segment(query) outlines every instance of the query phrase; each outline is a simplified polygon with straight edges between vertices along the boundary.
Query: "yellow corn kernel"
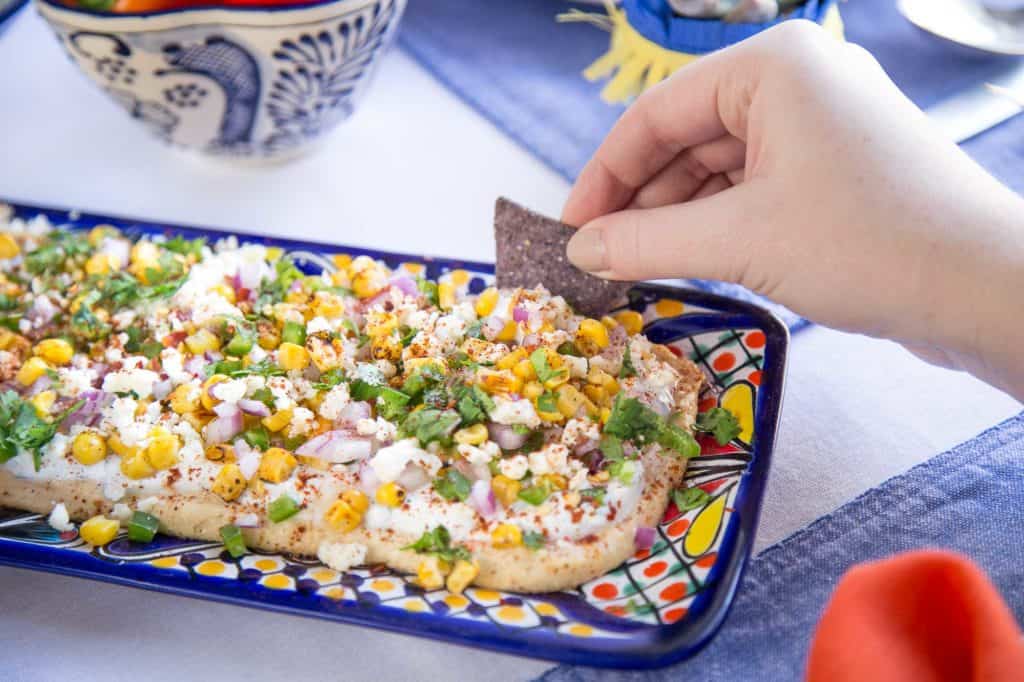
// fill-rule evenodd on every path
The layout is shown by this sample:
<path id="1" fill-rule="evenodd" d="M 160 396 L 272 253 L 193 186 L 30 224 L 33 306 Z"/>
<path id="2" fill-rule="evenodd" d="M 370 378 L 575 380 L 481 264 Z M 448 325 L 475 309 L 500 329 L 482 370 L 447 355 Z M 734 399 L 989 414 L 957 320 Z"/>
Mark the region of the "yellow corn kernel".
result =
<path id="1" fill-rule="evenodd" d="M 604 325 L 607 330 L 612 330 L 619 326 L 619 322 L 609 315 L 606 315 L 601 317 L 600 321 L 602 325 Z"/>
<path id="2" fill-rule="evenodd" d="M 490 287 L 482 292 L 478 297 L 474 307 L 477 314 L 481 318 L 490 315 L 496 307 L 499 297 L 499 293 L 496 288 Z"/>
<path id="3" fill-rule="evenodd" d="M 573 386 L 568 384 L 559 388 L 556 394 L 556 405 L 558 410 L 564 417 L 569 418 L 575 417 L 580 408 L 586 406 L 587 399 L 580 391 Z"/>
<path id="4" fill-rule="evenodd" d="M 595 403 L 599 405 L 606 405 L 609 401 L 609 395 L 607 390 L 602 386 L 592 384 L 588 384 L 583 387 L 583 391 L 586 396 Z"/>
<path id="5" fill-rule="evenodd" d="M 133 448 L 134 451 L 129 455 L 121 457 L 120 466 L 120 470 L 127 478 L 136 480 L 152 476 L 156 471 L 143 453 L 136 448 Z"/>
<path id="6" fill-rule="evenodd" d="M 278 350 L 278 363 L 281 368 L 289 371 L 294 370 L 303 370 L 310 364 L 310 357 L 308 351 L 302 346 L 290 342 L 286 342 L 281 344 Z"/>
<path id="7" fill-rule="evenodd" d="M 13 332 L 6 328 L 0 328 L 0 350 L 7 350 L 11 347 L 15 340 L 16 336 Z"/>
<path id="8" fill-rule="evenodd" d="M 267 493 L 265 483 L 257 476 L 253 476 L 248 482 L 248 487 L 252 494 L 258 497 L 264 497 Z"/>
<path id="9" fill-rule="evenodd" d="M 214 334 L 208 330 L 204 329 L 199 329 L 193 334 L 185 339 L 186 347 L 194 354 L 202 354 L 208 351 L 212 351 L 219 350 L 221 345 L 220 339 Z"/>
<path id="10" fill-rule="evenodd" d="M 332 528 L 341 532 L 350 532 L 359 526 L 362 521 L 363 514 L 354 508 L 345 500 L 340 499 L 334 502 L 325 514 L 325 520 Z"/>
<path id="11" fill-rule="evenodd" d="M 518 547 L 522 545 L 522 530 L 517 526 L 510 523 L 503 523 L 496 527 L 491 533 L 492 547 L 499 549 L 505 549 Z"/>
<path id="12" fill-rule="evenodd" d="M 597 320 L 587 318 L 582 321 L 577 332 L 577 344 L 585 354 L 593 355 L 608 347 L 610 342 L 607 328 Z"/>
<path id="13" fill-rule="evenodd" d="M 76 436 L 72 444 L 72 454 L 75 459 L 82 464 L 87 466 L 95 464 L 105 459 L 107 452 L 107 444 L 101 435 L 92 431 L 83 431 Z"/>
<path id="14" fill-rule="evenodd" d="M 501 358 L 495 363 L 495 367 L 500 370 L 512 369 L 523 361 L 529 359 L 525 349 L 521 348 L 518 348 L 507 354 Z"/>
<path id="15" fill-rule="evenodd" d="M 398 327 L 398 318 L 392 313 L 380 312 L 374 311 L 367 314 L 364 329 L 365 334 L 371 338 L 375 338 L 389 335 Z"/>
<path id="16" fill-rule="evenodd" d="M 280 483 L 288 479 L 297 465 L 297 461 L 293 454 L 279 447 L 271 447 L 263 454 L 258 471 L 258 475 L 262 480 L 272 483 Z"/>
<path id="17" fill-rule="evenodd" d="M 324 372 L 339 367 L 344 353 L 343 346 L 339 338 L 332 341 L 316 336 L 309 336 L 306 342 L 306 348 L 312 361 L 321 372 Z"/>
<path id="18" fill-rule="evenodd" d="M 540 480 L 544 482 L 549 488 L 560 490 L 565 490 L 568 486 L 568 481 L 565 475 L 553 473 L 551 474 L 546 474 L 540 477 Z"/>
<path id="19" fill-rule="evenodd" d="M 17 257 L 20 253 L 20 248 L 16 240 L 9 233 L 0 233 L 0 259 L 7 259 Z"/>
<path id="20" fill-rule="evenodd" d="M 523 387 L 523 380 L 518 377 L 510 371 L 506 370 L 502 370 L 498 371 L 486 369 L 480 369 L 477 374 L 477 380 L 480 385 L 487 393 L 498 394 L 518 393 Z"/>
<path id="21" fill-rule="evenodd" d="M 515 340 L 518 329 L 517 323 L 513 321 L 509 321 L 505 325 L 501 332 L 497 335 L 496 340 L 502 342 L 510 342 Z"/>
<path id="22" fill-rule="evenodd" d="M 284 410 L 280 410 L 267 417 L 265 417 L 260 421 L 266 428 L 272 432 L 279 432 L 291 422 L 293 412 L 290 408 Z"/>
<path id="23" fill-rule="evenodd" d="M 353 260 L 350 254 L 342 253 L 331 255 L 332 262 L 338 270 L 346 270 L 351 265 Z"/>
<path id="24" fill-rule="evenodd" d="M 158 470 L 168 469 L 177 464 L 180 442 L 177 436 L 172 434 L 163 427 L 154 427 L 149 434 L 149 443 L 145 450 L 145 457 L 153 467 Z"/>
<path id="25" fill-rule="evenodd" d="M 222 282 L 217 284 L 210 288 L 210 291 L 218 294 L 232 304 L 236 303 L 236 293 L 233 288 Z"/>
<path id="26" fill-rule="evenodd" d="M 423 559 L 420 563 L 417 569 L 417 582 L 424 590 L 434 590 L 442 588 L 445 584 L 444 574 L 447 567 L 444 562 L 434 555 Z"/>
<path id="27" fill-rule="evenodd" d="M 221 401 L 214 397 L 211 392 L 212 387 L 218 383 L 228 380 L 228 376 L 221 374 L 214 374 L 207 379 L 202 385 L 200 399 L 201 403 L 205 409 L 210 410 L 215 406 L 221 402 Z"/>
<path id="28" fill-rule="evenodd" d="M 274 262 L 280 259 L 283 255 L 283 249 L 280 247 L 267 247 L 265 254 L 266 259 L 270 262 Z"/>
<path id="29" fill-rule="evenodd" d="M 118 236 L 120 233 L 118 229 L 111 225 L 105 224 L 101 224 L 93 227 L 87 234 L 87 240 L 90 245 L 94 247 L 99 247 L 107 236 Z"/>
<path id="30" fill-rule="evenodd" d="M 487 427 L 483 424 L 476 424 L 456 431 L 452 436 L 456 443 L 470 445 L 479 445 L 488 440 L 489 435 Z"/>
<path id="31" fill-rule="evenodd" d="M 35 356 L 27 359 L 18 371 L 16 375 L 16 380 L 24 386 L 30 386 L 51 368 L 46 361 L 39 357 Z"/>
<path id="32" fill-rule="evenodd" d="M 370 504 L 368 496 L 364 492 L 357 490 L 351 489 L 342 493 L 341 500 L 345 501 L 354 509 L 361 514 L 365 513 L 368 509 Z"/>
<path id="33" fill-rule="evenodd" d="M 372 297 L 381 291 L 387 283 L 385 275 L 374 265 L 355 274 L 354 276 L 350 273 L 353 293 L 359 298 L 368 298 Z M 355 266 L 355 260 L 352 265 Z"/>
<path id="34" fill-rule="evenodd" d="M 535 368 L 530 360 L 526 359 L 519 362 L 513 369 L 513 371 L 517 376 L 525 381 L 530 381 L 537 378 Z"/>
<path id="35" fill-rule="evenodd" d="M 406 492 L 399 485 L 393 482 L 388 482 L 378 487 L 375 494 L 376 502 L 387 507 L 397 507 L 401 505 L 405 498 Z"/>
<path id="36" fill-rule="evenodd" d="M 376 360 L 383 360 L 396 361 L 401 358 L 403 348 L 399 340 L 392 337 L 378 337 L 371 340 L 370 345 L 371 357 Z"/>
<path id="37" fill-rule="evenodd" d="M 124 443 L 116 431 L 110 434 L 108 438 L 108 444 L 111 450 L 121 457 L 133 457 L 139 452 L 139 448 L 134 446 L 129 446 Z"/>
<path id="38" fill-rule="evenodd" d="M 147 241 L 139 241 L 132 246 L 130 253 L 130 259 L 133 264 L 152 265 L 157 263 L 159 258 L 159 251 L 154 243 Z"/>
<path id="39" fill-rule="evenodd" d="M 406 376 L 413 374 L 416 370 L 426 366 L 431 366 L 436 369 L 440 374 L 447 374 L 447 364 L 443 358 L 411 358 L 403 362 L 404 371 Z"/>
<path id="40" fill-rule="evenodd" d="M 120 528 L 120 524 L 118 520 L 114 519 L 108 519 L 101 515 L 97 515 L 82 523 L 79 529 L 79 536 L 86 542 L 94 546 L 102 546 L 106 545 L 115 539 Z"/>
<path id="41" fill-rule="evenodd" d="M 526 398 L 532 401 L 534 400 L 544 393 L 544 387 L 539 382 L 531 381 L 525 384 L 522 390 L 522 395 Z"/>
<path id="42" fill-rule="evenodd" d="M 618 383 L 612 375 L 605 371 L 597 367 L 592 366 L 589 370 L 586 378 L 588 383 L 603 387 L 611 394 L 617 393 L 619 389 Z"/>
<path id="43" fill-rule="evenodd" d="M 446 581 L 446 586 L 449 591 L 455 594 L 460 594 L 469 586 L 479 573 L 479 566 L 477 562 L 473 561 L 460 560 L 456 561 L 454 566 Z"/>
<path id="44" fill-rule="evenodd" d="M 541 420 L 550 423 L 562 423 L 566 418 L 560 411 L 550 412 L 546 412 L 537 408 L 537 414 Z"/>
<path id="45" fill-rule="evenodd" d="M 261 324 L 258 329 L 257 338 L 258 345 L 264 350 L 270 351 L 276 349 L 279 345 L 281 341 L 280 333 L 276 328 L 269 324 L 265 325 Z"/>
<path id="46" fill-rule="evenodd" d="M 236 455 L 233 447 L 229 444 L 217 444 L 211 445 L 206 448 L 204 453 L 207 460 L 217 462 L 222 462 L 224 463 L 236 461 Z"/>
<path id="47" fill-rule="evenodd" d="M 246 486 L 246 481 L 240 467 L 234 463 L 228 463 L 223 466 L 214 481 L 212 487 L 212 491 L 226 501 L 231 501 L 238 498 L 244 491 Z"/>
<path id="48" fill-rule="evenodd" d="M 34 408 L 39 417 L 46 417 L 49 413 L 56 399 L 56 392 L 51 390 L 42 391 L 31 398 L 29 402 Z"/>
<path id="49" fill-rule="evenodd" d="M 327 291 L 319 291 L 315 293 L 311 306 L 315 314 L 323 317 L 330 318 L 341 316 L 344 312 L 344 302 L 338 295 Z"/>
<path id="50" fill-rule="evenodd" d="M 91 256 L 86 262 L 85 267 L 86 274 L 91 275 L 101 275 L 111 272 L 120 268 L 121 264 L 119 259 L 112 254 L 96 253 Z"/>
<path id="51" fill-rule="evenodd" d="M 611 415 L 611 409 L 608 407 L 602 407 L 600 410 L 600 420 L 602 424 L 607 424 L 608 421 Z"/>
<path id="52" fill-rule="evenodd" d="M 521 488 L 520 482 L 500 474 L 493 477 L 491 481 L 491 486 L 496 498 L 500 501 L 503 506 L 509 507 L 516 501 Z"/>
<path id="53" fill-rule="evenodd" d="M 169 402 L 172 410 L 177 414 L 181 415 L 194 412 L 202 406 L 200 399 L 201 391 L 191 384 L 181 384 L 174 389 L 169 396 Z"/>
<path id="54" fill-rule="evenodd" d="M 620 323 L 629 335 L 633 335 L 638 334 L 642 331 L 644 323 L 641 313 L 631 310 L 623 310 L 614 314 L 614 319 Z"/>
<path id="55" fill-rule="evenodd" d="M 442 282 L 438 284 L 438 295 L 439 307 L 443 310 L 449 310 L 454 306 L 455 300 L 455 286 L 449 282 Z"/>

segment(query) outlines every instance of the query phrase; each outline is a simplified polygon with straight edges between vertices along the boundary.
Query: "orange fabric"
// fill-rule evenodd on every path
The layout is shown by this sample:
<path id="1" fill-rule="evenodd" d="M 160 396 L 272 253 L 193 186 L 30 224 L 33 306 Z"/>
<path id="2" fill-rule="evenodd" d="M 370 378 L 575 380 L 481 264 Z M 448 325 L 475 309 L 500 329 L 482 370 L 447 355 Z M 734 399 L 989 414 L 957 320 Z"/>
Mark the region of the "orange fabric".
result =
<path id="1" fill-rule="evenodd" d="M 967 682 L 1019 682 L 1024 679 L 1024 639 L 1014 617 L 984 573 L 965 557 L 941 551 L 920 551 L 854 567 L 841 580 L 820 621 L 809 655 L 807 682 Z"/>

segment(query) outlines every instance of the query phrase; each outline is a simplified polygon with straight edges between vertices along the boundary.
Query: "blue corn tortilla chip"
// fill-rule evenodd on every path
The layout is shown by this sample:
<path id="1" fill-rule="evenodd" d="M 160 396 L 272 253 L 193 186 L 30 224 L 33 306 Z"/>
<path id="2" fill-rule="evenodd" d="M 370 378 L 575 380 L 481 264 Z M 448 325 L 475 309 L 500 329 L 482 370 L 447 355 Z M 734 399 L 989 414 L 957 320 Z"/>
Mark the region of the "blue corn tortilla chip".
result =
<path id="1" fill-rule="evenodd" d="M 610 281 L 593 276 L 577 268 L 569 262 L 566 256 L 566 245 L 575 232 L 575 228 L 534 212 L 503 197 L 496 201 L 494 226 L 496 246 L 496 282 L 499 287 L 516 287 L 531 288 L 542 285 L 554 294 L 562 296 L 578 313 L 592 317 L 599 317 L 625 302 L 631 283 Z"/>

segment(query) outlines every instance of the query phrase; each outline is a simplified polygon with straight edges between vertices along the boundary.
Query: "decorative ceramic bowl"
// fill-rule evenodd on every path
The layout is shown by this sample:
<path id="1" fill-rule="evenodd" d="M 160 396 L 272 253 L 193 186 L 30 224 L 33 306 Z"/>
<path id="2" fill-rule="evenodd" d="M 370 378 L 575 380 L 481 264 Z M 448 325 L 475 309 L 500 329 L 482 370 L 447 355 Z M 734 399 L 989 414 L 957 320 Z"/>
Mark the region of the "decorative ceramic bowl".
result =
<path id="1" fill-rule="evenodd" d="M 330 0 L 281 7 L 241 8 L 189 8 L 139 14 L 111 14 L 66 7 L 52 0 L 36 0 L 37 7 L 73 61 L 131 115 L 171 144 L 221 156 L 244 159 L 282 159 L 305 152 L 351 114 L 370 81 L 380 57 L 396 30 L 407 0 Z"/>

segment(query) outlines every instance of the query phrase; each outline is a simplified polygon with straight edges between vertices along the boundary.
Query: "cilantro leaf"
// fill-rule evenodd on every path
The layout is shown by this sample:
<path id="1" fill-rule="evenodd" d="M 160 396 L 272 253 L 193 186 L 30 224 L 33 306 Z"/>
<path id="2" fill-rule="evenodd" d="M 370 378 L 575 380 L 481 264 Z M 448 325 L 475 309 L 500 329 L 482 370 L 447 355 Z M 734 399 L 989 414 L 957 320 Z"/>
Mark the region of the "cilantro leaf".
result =
<path id="1" fill-rule="evenodd" d="M 524 546 L 531 550 L 535 551 L 544 548 L 546 543 L 546 539 L 543 533 L 535 531 L 526 531 L 522 536 Z"/>
<path id="2" fill-rule="evenodd" d="M 409 437 L 416 437 L 423 447 L 432 442 L 437 441 L 444 445 L 450 444 L 451 435 L 457 427 L 461 420 L 459 414 L 452 410 L 422 409 L 410 413 L 405 419 L 402 425 L 402 432 Z"/>
<path id="3" fill-rule="evenodd" d="M 620 393 L 613 405 L 612 412 L 605 427 L 605 434 L 610 434 L 622 440 L 630 440 L 640 446 L 655 443 L 684 457 L 690 458 L 699 455 L 700 451 L 699 445 L 687 431 L 666 421 L 653 410 L 634 398 L 623 398 Z"/>
<path id="4" fill-rule="evenodd" d="M 465 547 L 458 545 L 452 545 L 450 534 L 444 525 L 439 525 L 432 530 L 424 532 L 420 538 L 415 542 L 402 548 L 404 550 L 411 550 L 419 554 L 427 554 L 436 556 L 440 559 L 449 563 L 459 560 L 471 561 L 471 554 Z"/>
<path id="5" fill-rule="evenodd" d="M 627 341 L 624 352 L 621 367 L 619 374 L 619 378 L 624 378 L 637 376 L 637 372 L 633 363 L 630 345 L 631 344 Z"/>
<path id="6" fill-rule="evenodd" d="M 331 389 L 345 381 L 344 371 L 340 368 L 334 368 L 321 374 L 318 382 L 311 384 L 315 389 L 323 391 Z"/>
<path id="7" fill-rule="evenodd" d="M 606 492 L 606 488 L 602 487 L 597 487 L 593 488 L 589 488 L 580 490 L 580 495 L 584 498 L 589 500 L 596 506 L 600 506 L 604 504 Z"/>
<path id="8" fill-rule="evenodd" d="M 701 507 L 710 499 L 710 495 L 704 490 L 700 488 L 694 487 L 695 488 L 674 489 L 672 492 L 672 499 L 679 511 L 684 512 Z"/>
<path id="9" fill-rule="evenodd" d="M 742 429 L 735 415 L 725 408 L 716 407 L 698 415 L 695 426 L 696 431 L 712 434 L 719 445 L 726 445 L 739 435 Z"/>
<path id="10" fill-rule="evenodd" d="M 201 258 L 203 248 L 207 242 L 205 236 L 190 240 L 186 239 L 180 235 L 178 235 L 160 245 L 164 248 L 172 252 L 185 256 L 193 256 L 197 259 Z"/>
<path id="11" fill-rule="evenodd" d="M 451 501 L 457 500 L 464 501 L 469 497 L 471 490 L 471 485 L 468 479 L 457 470 L 449 467 L 445 469 L 441 476 L 435 479 L 433 485 L 435 490 L 445 499 Z"/>
<path id="12" fill-rule="evenodd" d="M 378 395 L 376 403 L 379 415 L 385 419 L 392 421 L 398 421 L 404 418 L 407 411 L 407 406 L 411 399 L 407 394 L 387 386 L 379 388 Z"/>
<path id="13" fill-rule="evenodd" d="M 700 446 L 689 432 L 673 424 L 666 422 L 663 426 L 658 436 L 657 442 L 663 447 L 672 450 L 686 458 L 692 458 L 700 455 Z"/>
<path id="14" fill-rule="evenodd" d="M 486 420 L 488 414 L 496 407 L 492 398 L 478 386 L 474 384 L 460 386 L 455 389 L 456 407 L 463 424 L 467 426 L 483 422 Z"/>
<path id="15" fill-rule="evenodd" d="M 569 375 L 569 367 L 562 367 L 557 369 L 550 367 L 546 350 L 543 348 L 539 348 L 530 355 L 530 361 L 537 375 L 539 381 L 543 383 L 558 378 Z"/>
<path id="16" fill-rule="evenodd" d="M 554 413 L 558 412 L 556 397 L 554 393 L 550 391 L 546 391 L 537 398 L 536 406 L 539 411 L 546 413 Z"/>

